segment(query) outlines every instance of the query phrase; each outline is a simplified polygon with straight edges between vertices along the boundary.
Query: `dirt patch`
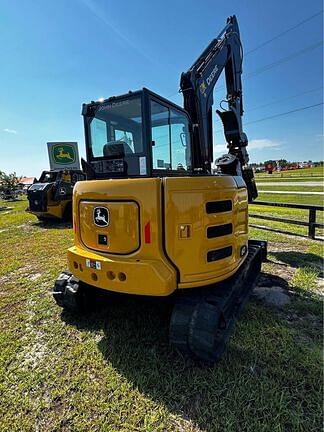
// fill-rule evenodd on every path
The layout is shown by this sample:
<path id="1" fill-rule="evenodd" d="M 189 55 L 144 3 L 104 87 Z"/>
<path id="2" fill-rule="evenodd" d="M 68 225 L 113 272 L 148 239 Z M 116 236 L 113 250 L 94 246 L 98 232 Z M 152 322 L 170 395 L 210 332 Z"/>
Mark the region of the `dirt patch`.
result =
<path id="1" fill-rule="evenodd" d="M 7 275 L 0 277 L 0 286 L 9 281 L 10 279 L 11 278 Z"/>
<path id="2" fill-rule="evenodd" d="M 269 252 L 282 252 L 284 251 L 289 252 L 295 249 L 289 243 L 273 242 L 272 241 L 268 243 L 269 247 Z M 301 238 L 297 240 L 301 242 L 298 245 L 298 251 L 303 252 L 307 252 L 309 246 L 310 240 Z"/>
<path id="3" fill-rule="evenodd" d="M 324 279 L 322 278 L 317 278 L 317 284 L 318 288 L 317 290 L 318 294 L 322 295 L 323 297 L 324 293 Z"/>
<path id="4" fill-rule="evenodd" d="M 26 276 L 26 278 L 29 274 L 33 274 L 33 270 L 35 270 L 33 265 L 32 264 L 28 264 L 24 266 L 19 268 L 17 271 L 18 275 L 21 276 Z"/>
<path id="5" fill-rule="evenodd" d="M 28 279 L 33 281 L 38 279 L 38 278 L 42 276 L 42 274 L 40 273 L 34 273 L 36 274 L 31 274 L 27 276 Z"/>
<path id="6" fill-rule="evenodd" d="M 271 306 L 282 307 L 290 303 L 290 298 L 286 290 L 279 286 L 266 287 L 260 286 L 256 286 L 253 292 L 253 296 L 260 300 L 266 304 Z"/>
<path id="7" fill-rule="evenodd" d="M 25 231 L 36 231 L 35 225 L 30 221 L 30 222 L 25 223 L 21 225 L 16 226 L 13 228 Z"/>
<path id="8" fill-rule="evenodd" d="M 278 263 L 271 261 L 269 261 L 260 276 L 258 281 L 257 286 L 263 286 L 267 287 L 278 286 L 287 289 L 289 288 L 289 284 L 293 277 L 296 271 L 296 269 L 289 266 L 285 264 Z"/>
<path id="9" fill-rule="evenodd" d="M 18 277 L 22 277 L 26 278 L 30 280 L 35 280 L 39 278 L 43 274 L 36 272 L 35 271 L 35 266 L 34 266 L 30 264 L 7 273 L 6 275 L 0 277 L 0 287 L 6 283 L 12 281 Z"/>
<path id="10" fill-rule="evenodd" d="M 293 268 L 288 265 L 282 264 L 275 266 L 275 271 L 274 273 L 275 275 L 284 279 L 288 282 L 292 279 L 295 273 L 296 269 Z"/>
<path id="11" fill-rule="evenodd" d="M 42 361 L 45 355 L 47 350 L 47 346 L 44 333 L 36 328 L 34 320 L 35 320 L 34 301 L 28 301 L 26 306 L 28 315 L 27 320 L 25 331 L 25 335 L 23 337 L 24 343 L 24 347 L 21 353 L 22 361 L 23 366 L 28 367 L 35 369 Z"/>

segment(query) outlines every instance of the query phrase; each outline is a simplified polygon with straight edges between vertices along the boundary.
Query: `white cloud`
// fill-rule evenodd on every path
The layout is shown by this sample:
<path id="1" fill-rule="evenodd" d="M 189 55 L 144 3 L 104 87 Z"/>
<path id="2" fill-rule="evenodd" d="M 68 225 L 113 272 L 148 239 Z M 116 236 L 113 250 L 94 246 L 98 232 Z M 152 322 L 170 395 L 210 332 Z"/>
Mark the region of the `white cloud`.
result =
<path id="1" fill-rule="evenodd" d="M 257 150 L 269 148 L 275 149 L 281 146 L 281 142 L 275 141 L 268 139 L 253 139 L 249 141 L 248 148 L 247 148 L 249 153 L 249 150 Z M 222 153 L 227 153 L 228 149 L 227 148 L 227 144 L 225 143 L 223 144 L 216 144 L 213 146 L 214 152 L 215 154 Z"/>
<path id="2" fill-rule="evenodd" d="M 281 146 L 281 142 L 270 140 L 272 139 L 252 139 L 250 142 L 249 140 L 248 149 L 254 150 L 258 150 L 267 148 L 271 148 L 275 149 Z"/>
<path id="3" fill-rule="evenodd" d="M 266 149 L 271 149 L 275 151 L 279 149 L 282 143 L 282 142 L 272 140 L 263 138 L 264 139 L 253 139 L 249 141 L 248 145 L 247 150 L 250 155 L 255 151 Z M 228 152 L 227 143 L 222 143 L 224 144 L 214 144 L 213 148 L 214 152 L 214 159 L 215 159 Z M 214 166 L 214 164 L 211 165 Z"/>
<path id="4" fill-rule="evenodd" d="M 228 149 L 227 150 L 227 145 L 225 144 L 215 144 L 213 147 L 214 155 L 217 154 L 222 154 L 227 153 Z"/>
<path id="5" fill-rule="evenodd" d="M 15 134 L 15 136 L 18 132 L 16 130 L 12 129 L 5 128 L 4 130 L 3 128 L 3 131 L 8 133 L 11 134 Z"/>

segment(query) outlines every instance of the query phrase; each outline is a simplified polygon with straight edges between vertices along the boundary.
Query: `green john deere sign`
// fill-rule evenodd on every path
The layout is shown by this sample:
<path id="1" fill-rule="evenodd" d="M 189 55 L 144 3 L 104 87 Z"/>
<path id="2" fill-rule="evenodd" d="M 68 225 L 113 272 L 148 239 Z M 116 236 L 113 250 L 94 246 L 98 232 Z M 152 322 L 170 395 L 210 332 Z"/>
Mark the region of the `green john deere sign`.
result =
<path id="1" fill-rule="evenodd" d="M 52 150 L 52 155 L 55 162 L 55 163 L 64 165 L 74 163 L 76 158 L 75 152 L 73 146 L 68 144 L 56 144 L 58 145 L 53 145 Z"/>
<path id="2" fill-rule="evenodd" d="M 79 164 L 78 146 L 76 142 L 49 142 L 48 144 L 47 142 L 49 155 L 50 164 L 50 168 L 55 170 L 62 169 L 80 169 Z"/>

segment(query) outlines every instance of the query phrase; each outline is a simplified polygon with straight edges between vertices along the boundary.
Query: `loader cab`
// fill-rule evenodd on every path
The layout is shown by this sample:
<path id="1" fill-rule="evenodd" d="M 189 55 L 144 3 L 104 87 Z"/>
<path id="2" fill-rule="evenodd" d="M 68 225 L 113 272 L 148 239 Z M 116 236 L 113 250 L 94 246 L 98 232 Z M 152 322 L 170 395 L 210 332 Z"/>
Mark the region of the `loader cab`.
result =
<path id="1" fill-rule="evenodd" d="M 39 179 L 38 183 L 52 183 L 56 181 L 59 173 L 61 172 L 57 171 L 51 170 L 53 171 L 43 171 Z"/>
<path id="2" fill-rule="evenodd" d="M 182 108 L 147 89 L 135 92 L 130 92 L 125 95 L 83 105 L 82 113 L 84 117 L 87 161 L 94 173 L 94 178 L 158 177 L 191 175 L 191 129 L 189 116 Z"/>

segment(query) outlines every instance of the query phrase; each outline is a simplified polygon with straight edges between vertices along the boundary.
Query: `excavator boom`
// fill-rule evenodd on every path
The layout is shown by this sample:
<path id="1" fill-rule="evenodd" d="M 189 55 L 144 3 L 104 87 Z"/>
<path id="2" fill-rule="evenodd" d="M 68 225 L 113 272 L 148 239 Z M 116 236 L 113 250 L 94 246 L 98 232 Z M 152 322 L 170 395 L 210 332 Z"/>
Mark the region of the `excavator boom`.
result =
<path id="1" fill-rule="evenodd" d="M 247 185 L 250 200 L 256 198 L 257 194 L 252 170 L 247 167 L 249 159 L 246 148 L 248 144 L 247 137 L 242 128 L 243 105 L 242 88 L 242 68 L 243 52 L 237 20 L 235 16 L 227 18 L 227 24 L 220 34 L 213 40 L 194 63 L 189 70 L 181 75 L 180 87 L 184 98 L 184 107 L 190 116 L 192 123 L 193 147 L 193 170 L 204 173 L 211 173 L 211 167 L 213 160 L 213 134 L 212 121 L 213 91 L 223 70 L 225 70 L 228 110 L 217 111 L 223 123 L 229 156 L 218 161 L 219 166 L 222 172 L 232 175 L 242 175 Z"/>

